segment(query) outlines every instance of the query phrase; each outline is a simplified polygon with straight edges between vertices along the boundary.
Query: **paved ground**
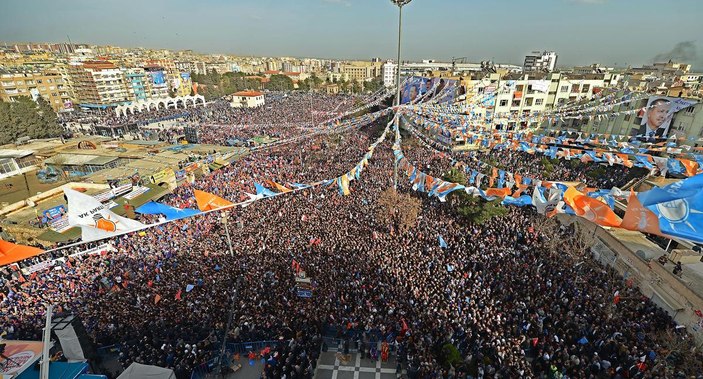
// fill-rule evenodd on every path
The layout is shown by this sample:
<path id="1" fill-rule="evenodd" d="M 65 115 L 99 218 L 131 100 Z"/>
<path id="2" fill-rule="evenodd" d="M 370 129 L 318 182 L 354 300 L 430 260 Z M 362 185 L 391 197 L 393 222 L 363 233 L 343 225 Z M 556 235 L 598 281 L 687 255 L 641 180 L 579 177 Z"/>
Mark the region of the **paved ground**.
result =
<path id="1" fill-rule="evenodd" d="M 336 357 L 336 352 L 323 352 L 321 356 L 316 370 L 315 379 L 395 379 L 399 376 L 396 373 L 396 362 L 393 357 L 387 362 L 375 361 L 361 358 L 361 354 L 355 353 L 350 354 L 350 360 L 346 362 L 341 362 Z"/>

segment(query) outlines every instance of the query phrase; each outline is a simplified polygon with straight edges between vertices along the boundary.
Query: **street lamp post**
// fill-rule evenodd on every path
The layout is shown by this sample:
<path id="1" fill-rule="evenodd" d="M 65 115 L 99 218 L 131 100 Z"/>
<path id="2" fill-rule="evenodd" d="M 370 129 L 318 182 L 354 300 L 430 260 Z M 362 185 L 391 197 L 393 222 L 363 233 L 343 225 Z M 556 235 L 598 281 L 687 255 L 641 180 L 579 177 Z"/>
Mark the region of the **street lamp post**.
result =
<path id="1" fill-rule="evenodd" d="M 408 4 L 413 0 L 390 0 L 393 4 L 398 6 L 399 10 L 398 38 L 397 61 L 396 87 L 395 106 L 400 104 L 400 83 L 401 55 L 401 47 L 402 25 L 402 7 Z"/>
<path id="2" fill-rule="evenodd" d="M 228 211 L 224 211 L 220 214 L 222 215 L 222 219 L 221 220 L 224 225 L 227 239 L 230 256 L 234 256 L 233 251 L 230 235 L 228 228 Z"/>
<path id="3" fill-rule="evenodd" d="M 401 88 L 400 90 L 401 63 L 401 46 L 402 24 L 402 7 L 408 4 L 413 0 L 390 0 L 393 4 L 398 6 L 399 10 L 398 38 L 397 61 L 396 86 L 396 94 L 394 102 L 395 107 L 400 105 Z M 398 190 L 397 189 L 398 175 L 398 162 L 394 158 L 394 189 Z"/>

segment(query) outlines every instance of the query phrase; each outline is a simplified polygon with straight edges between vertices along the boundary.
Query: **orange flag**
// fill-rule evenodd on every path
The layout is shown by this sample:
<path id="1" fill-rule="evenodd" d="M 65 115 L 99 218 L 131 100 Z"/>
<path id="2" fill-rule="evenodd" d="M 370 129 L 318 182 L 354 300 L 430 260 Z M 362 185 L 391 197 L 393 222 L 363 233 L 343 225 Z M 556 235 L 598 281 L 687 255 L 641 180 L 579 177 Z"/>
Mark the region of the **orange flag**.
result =
<path id="1" fill-rule="evenodd" d="M 690 177 L 696 175 L 699 169 L 699 165 L 698 162 L 686 159 L 678 158 L 680 159 L 678 159 L 685 168 L 686 170 L 686 176 Z"/>
<path id="2" fill-rule="evenodd" d="M 517 185 L 518 189 L 511 195 L 516 198 L 520 196 L 525 189 L 527 189 L 528 186 L 527 185 L 519 184 Z"/>
<path id="3" fill-rule="evenodd" d="M 587 196 L 570 186 L 564 194 L 563 198 L 566 203 L 571 206 L 576 214 L 602 226 L 620 226 L 622 221 L 613 211 L 608 205 L 596 199 Z"/>
<path id="4" fill-rule="evenodd" d="M 485 192 L 487 196 L 496 196 L 502 198 L 504 198 L 512 193 L 510 189 L 506 187 L 507 188 L 487 188 Z"/>
<path id="5" fill-rule="evenodd" d="M 274 182 L 272 182 L 274 187 L 280 192 L 284 193 L 289 192 L 293 191 L 292 190 L 278 183 Z"/>
<path id="6" fill-rule="evenodd" d="M 629 160 L 629 156 L 626 154 L 620 153 L 615 154 L 620 158 L 622 159 L 623 163 L 623 165 L 629 168 L 633 167 L 633 162 Z"/>
<path id="7" fill-rule="evenodd" d="M 221 208 L 233 205 L 233 203 L 229 201 L 215 195 L 202 191 L 198 190 L 194 190 L 194 192 L 197 204 L 200 211 L 207 211 Z"/>
<path id="8" fill-rule="evenodd" d="M 658 235 L 662 235 L 659 225 L 659 219 L 653 212 L 642 205 L 633 191 L 631 191 L 628 202 L 628 205 L 623 219 L 621 225 L 621 227 L 625 229 L 645 232 Z"/>
<path id="9" fill-rule="evenodd" d="M 154 298 L 154 304 L 159 304 L 157 303 L 161 300 L 161 296 L 158 294 L 156 294 Z"/>
<path id="10" fill-rule="evenodd" d="M 17 262 L 23 260 L 27 258 L 33 257 L 43 253 L 44 251 L 38 248 L 11 243 L 0 239 L 0 266 L 2 266 Z"/>

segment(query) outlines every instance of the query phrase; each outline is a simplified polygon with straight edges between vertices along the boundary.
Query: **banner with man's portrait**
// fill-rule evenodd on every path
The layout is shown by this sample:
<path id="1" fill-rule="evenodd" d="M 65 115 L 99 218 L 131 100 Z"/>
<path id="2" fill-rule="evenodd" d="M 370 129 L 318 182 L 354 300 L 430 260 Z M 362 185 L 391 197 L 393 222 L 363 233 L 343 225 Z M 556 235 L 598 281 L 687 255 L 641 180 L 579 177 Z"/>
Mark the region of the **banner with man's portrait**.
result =
<path id="1" fill-rule="evenodd" d="M 681 110 L 697 103 L 696 101 L 672 97 L 653 96 L 649 98 L 645 109 L 642 116 L 641 126 L 636 134 L 647 139 L 662 139 L 668 137 L 670 125 L 674 114 Z"/>

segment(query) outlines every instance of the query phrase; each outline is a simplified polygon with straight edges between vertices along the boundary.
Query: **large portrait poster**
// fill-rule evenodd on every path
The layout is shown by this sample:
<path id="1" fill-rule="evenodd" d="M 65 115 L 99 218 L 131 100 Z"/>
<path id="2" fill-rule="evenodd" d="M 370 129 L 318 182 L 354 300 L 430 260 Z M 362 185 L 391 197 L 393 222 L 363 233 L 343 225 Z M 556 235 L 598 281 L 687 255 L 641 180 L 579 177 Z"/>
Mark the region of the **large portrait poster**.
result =
<path id="1" fill-rule="evenodd" d="M 672 119 L 675 113 L 682 109 L 689 107 L 697 103 L 696 101 L 679 98 L 669 97 L 653 96 L 648 99 L 647 105 L 644 110 L 642 117 L 641 126 L 636 134 L 647 139 L 662 139 L 668 137 L 670 127 Z"/>

